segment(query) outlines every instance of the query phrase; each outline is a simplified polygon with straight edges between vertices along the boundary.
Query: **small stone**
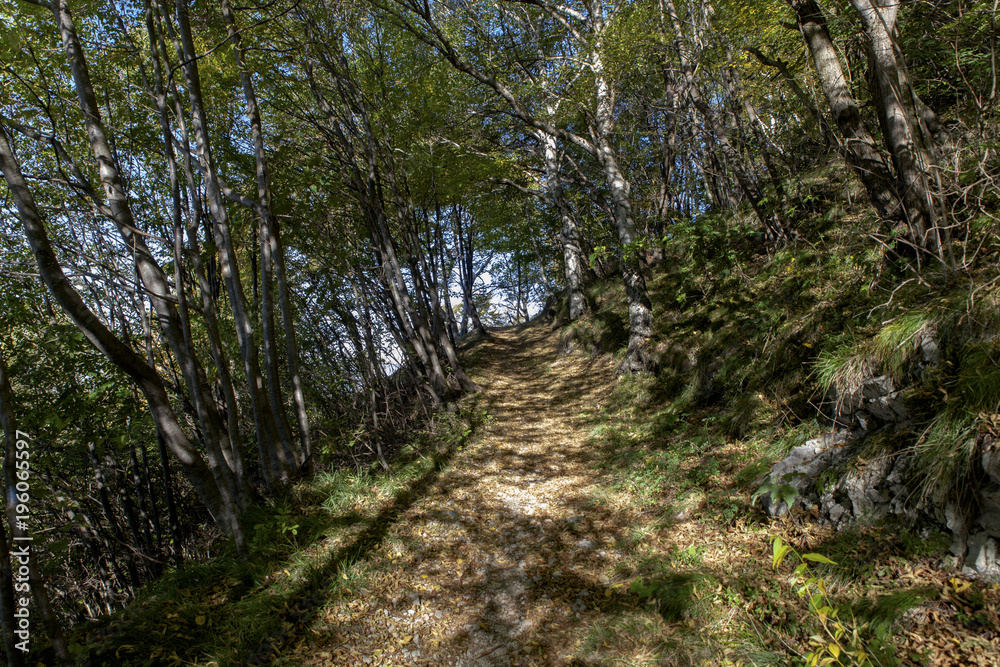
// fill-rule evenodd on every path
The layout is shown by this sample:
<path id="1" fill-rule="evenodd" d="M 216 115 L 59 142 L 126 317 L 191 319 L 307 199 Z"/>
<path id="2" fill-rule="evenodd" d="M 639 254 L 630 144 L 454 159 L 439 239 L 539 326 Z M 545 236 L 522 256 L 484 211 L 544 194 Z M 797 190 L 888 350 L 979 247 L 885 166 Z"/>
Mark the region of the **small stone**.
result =
<path id="1" fill-rule="evenodd" d="M 979 533 L 970 540 L 968 555 L 965 562 L 967 569 L 971 569 L 977 573 L 993 579 L 1000 578 L 1000 552 L 997 541 L 986 533 Z"/>
<path id="2" fill-rule="evenodd" d="M 588 539 L 584 539 L 579 541 L 576 545 L 578 549 L 583 550 L 588 550 L 594 548 L 594 542 Z"/>
<path id="3" fill-rule="evenodd" d="M 439 610 L 436 610 L 434 614 L 436 618 L 441 619 L 444 615 L 443 611 Z"/>
<path id="4" fill-rule="evenodd" d="M 586 606 L 584 602 L 578 599 L 571 607 L 571 611 L 576 612 L 586 611 Z"/>
<path id="5" fill-rule="evenodd" d="M 834 504 L 829 511 L 829 519 L 832 523 L 836 523 L 846 512 L 845 508 L 839 504 Z"/>

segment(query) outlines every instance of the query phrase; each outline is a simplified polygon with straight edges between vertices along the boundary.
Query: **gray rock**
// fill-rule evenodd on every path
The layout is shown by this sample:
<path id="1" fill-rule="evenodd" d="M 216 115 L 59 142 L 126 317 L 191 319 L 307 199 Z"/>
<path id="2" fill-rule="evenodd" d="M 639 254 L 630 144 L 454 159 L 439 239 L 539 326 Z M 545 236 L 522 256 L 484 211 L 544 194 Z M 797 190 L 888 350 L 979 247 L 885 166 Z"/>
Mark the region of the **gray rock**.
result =
<path id="1" fill-rule="evenodd" d="M 981 461 L 984 470 L 990 478 L 993 483 L 1000 484 L 1000 448 L 995 445 L 992 437 L 987 436 L 983 444 L 983 453 Z"/>
<path id="2" fill-rule="evenodd" d="M 795 496 L 790 505 L 818 510 L 819 521 L 841 527 L 852 521 L 871 521 L 895 514 L 913 524 L 916 520 L 950 530 L 953 540 L 948 559 L 968 575 L 1000 581 L 1000 441 L 988 433 L 977 443 L 985 476 L 982 485 L 972 490 L 977 497 L 974 505 L 966 506 L 914 494 L 920 474 L 911 448 L 866 462 L 857 461 L 848 469 L 847 463 L 855 459 L 860 448 L 853 443 L 878 430 L 895 430 L 906 434 L 910 417 L 901 393 L 907 386 L 930 379 L 927 371 L 942 362 L 935 329 L 928 327 L 917 332 L 907 344 L 909 353 L 901 378 L 893 378 L 873 366 L 851 386 L 831 391 L 827 398 L 836 430 L 792 450 L 772 468 L 764 484 L 778 492 L 773 500 L 769 492 L 759 495 L 759 503 L 770 516 L 780 516 L 789 510 L 783 497 L 790 486 Z"/>
<path id="3" fill-rule="evenodd" d="M 918 515 L 918 511 L 911 501 L 911 491 L 908 477 L 913 457 L 901 455 L 896 457 L 891 470 L 885 480 L 888 487 L 890 497 L 889 506 L 889 514 L 902 516 L 911 521 L 915 521 Z"/>
<path id="4" fill-rule="evenodd" d="M 977 522 L 978 526 L 993 537 L 1000 538 L 1000 486 L 991 485 L 981 491 L 980 498 L 980 512 Z"/>
<path id="5" fill-rule="evenodd" d="M 888 489 L 884 488 L 884 482 L 892 468 L 893 462 L 889 457 L 880 457 L 862 468 L 849 471 L 844 477 L 840 486 L 850 499 L 853 517 L 860 520 L 873 521 L 885 517 L 889 510 L 890 495 Z"/>
<path id="6" fill-rule="evenodd" d="M 880 375 L 868 378 L 855 387 L 832 391 L 830 401 L 834 407 L 834 421 L 839 424 L 852 427 L 857 424 L 863 431 L 872 431 L 883 425 L 904 423 L 910 418 L 899 389 L 889 375 Z"/>
<path id="7" fill-rule="evenodd" d="M 962 572 L 970 570 L 984 577 L 995 580 L 1000 582 L 1000 558 L 998 552 L 998 541 L 984 532 L 980 532 L 973 536 L 969 543 L 969 551 L 965 561 L 966 568 Z"/>
<path id="8" fill-rule="evenodd" d="M 922 366 L 929 367 L 937 365 L 940 360 L 940 350 L 936 340 L 937 336 L 937 332 L 935 328 L 925 328 L 916 336 L 916 347 L 920 350 Z"/>
<path id="9" fill-rule="evenodd" d="M 965 513 L 959 508 L 957 504 L 952 502 L 947 504 L 944 510 L 944 519 L 946 527 L 953 533 L 953 542 L 949 550 L 954 556 L 959 556 L 966 551 L 968 538 L 968 531 Z"/>
<path id="10" fill-rule="evenodd" d="M 815 484 L 817 477 L 832 465 L 841 461 L 846 456 L 840 446 L 848 442 L 849 436 L 848 431 L 836 431 L 808 441 L 804 444 L 791 450 L 785 458 L 774 465 L 767 479 L 767 483 L 776 484 L 787 484 L 796 490 L 798 497 L 795 503 L 810 504 L 816 501 Z M 771 498 L 770 494 L 764 493 L 759 496 L 762 508 L 771 516 L 781 516 L 789 510 L 784 500 Z"/>
<path id="11" fill-rule="evenodd" d="M 833 503 L 831 508 L 826 512 L 830 522 L 836 524 L 848 511 L 841 505 L 837 503 Z"/>

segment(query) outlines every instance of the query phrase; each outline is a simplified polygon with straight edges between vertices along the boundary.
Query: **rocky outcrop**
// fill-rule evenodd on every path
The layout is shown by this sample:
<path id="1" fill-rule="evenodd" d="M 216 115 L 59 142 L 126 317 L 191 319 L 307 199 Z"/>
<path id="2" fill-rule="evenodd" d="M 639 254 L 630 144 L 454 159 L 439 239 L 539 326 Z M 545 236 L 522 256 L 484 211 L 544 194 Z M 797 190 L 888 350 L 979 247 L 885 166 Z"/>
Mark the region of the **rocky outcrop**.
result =
<path id="1" fill-rule="evenodd" d="M 832 392 L 828 398 L 829 414 L 836 430 L 793 449 L 785 458 L 773 466 L 758 495 L 758 503 L 770 516 L 777 517 L 796 507 L 816 517 L 819 522 L 841 527 L 857 522 L 871 522 L 895 517 L 910 524 L 925 520 L 948 530 L 953 536 L 952 553 L 960 559 L 964 573 L 1000 581 L 1000 444 L 993 434 L 982 435 L 976 445 L 981 455 L 982 483 L 977 492 L 978 503 L 973 507 L 960 506 L 952 500 L 916 499 L 916 467 L 913 453 L 907 450 L 857 457 L 867 446 L 869 433 L 906 428 L 911 418 L 904 397 L 904 389 L 925 379 L 927 371 L 941 360 L 933 329 L 927 329 L 916 334 L 905 382 L 899 382 L 887 374 L 877 374 L 876 369 L 857 377 L 852 385 Z"/>
<path id="2" fill-rule="evenodd" d="M 873 362 L 867 373 L 862 373 L 852 382 L 840 382 L 832 389 L 826 403 L 831 409 L 829 416 L 837 427 L 853 430 L 860 429 L 869 433 L 888 427 L 895 428 L 909 423 L 910 417 L 903 395 L 904 386 L 922 381 L 927 372 L 940 362 L 940 352 L 937 342 L 937 331 L 932 327 L 924 327 L 912 337 L 908 363 L 901 381 L 886 373 L 878 372 L 878 364 Z"/>
<path id="3" fill-rule="evenodd" d="M 820 522 L 841 526 L 853 521 L 874 521 L 893 514 L 914 518 L 916 513 L 905 502 L 911 493 L 906 474 L 911 458 L 903 456 L 880 456 L 859 466 L 854 458 L 863 442 L 857 437 L 865 432 L 838 431 L 814 439 L 792 450 L 787 457 L 773 467 L 764 486 L 767 491 L 778 492 L 762 494 L 761 506 L 770 516 L 781 516 L 794 506 L 816 515 Z M 794 490 L 791 506 L 782 497 L 785 485 Z"/>
<path id="4" fill-rule="evenodd" d="M 851 451 L 843 446 L 849 441 L 849 434 L 845 431 L 839 431 L 808 441 L 803 445 L 795 448 L 781 461 L 773 467 L 763 487 L 764 492 L 759 496 L 762 508 L 771 516 L 782 516 L 792 509 L 786 499 L 793 497 L 791 506 L 798 506 L 808 510 L 816 506 L 817 497 L 815 492 L 818 486 L 819 477 L 828 470 L 847 462 Z M 788 486 L 792 490 L 789 494 Z"/>
<path id="5" fill-rule="evenodd" d="M 895 517 L 911 525 L 921 521 L 933 522 L 953 535 L 952 553 L 963 561 L 963 573 L 1000 581 L 1000 452 L 990 435 L 981 442 L 982 466 L 987 478 L 979 492 L 978 508 L 971 517 L 967 509 L 952 502 L 938 503 L 932 500 L 915 503 L 913 471 L 914 457 L 909 453 L 886 454 L 861 463 L 855 457 L 864 444 L 864 432 L 837 431 L 809 441 L 793 450 L 773 467 L 762 488 L 758 504 L 772 517 L 782 516 L 794 507 L 816 517 L 817 521 L 841 528 L 855 522 L 871 522 Z"/>
<path id="6" fill-rule="evenodd" d="M 834 422 L 849 428 L 858 427 L 865 431 L 873 431 L 888 424 L 901 424 L 909 421 L 909 415 L 900 391 L 891 377 L 887 375 L 880 375 L 867 379 L 856 386 L 840 392 L 833 390 L 831 403 L 834 407 Z"/>

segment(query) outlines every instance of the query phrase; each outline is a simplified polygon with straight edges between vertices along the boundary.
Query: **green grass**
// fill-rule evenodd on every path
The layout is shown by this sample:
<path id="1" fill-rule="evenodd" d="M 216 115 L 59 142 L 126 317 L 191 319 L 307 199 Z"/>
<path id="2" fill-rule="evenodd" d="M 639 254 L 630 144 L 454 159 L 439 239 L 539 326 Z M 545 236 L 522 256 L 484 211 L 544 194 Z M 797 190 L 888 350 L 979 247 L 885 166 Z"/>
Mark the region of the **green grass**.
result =
<path id="1" fill-rule="evenodd" d="M 940 503 L 952 500 L 968 502 L 974 498 L 980 481 L 976 479 L 979 465 L 979 453 L 978 444 L 979 426 L 976 416 L 965 411 L 940 413 L 913 447 L 918 462 L 920 499 L 932 499 Z"/>

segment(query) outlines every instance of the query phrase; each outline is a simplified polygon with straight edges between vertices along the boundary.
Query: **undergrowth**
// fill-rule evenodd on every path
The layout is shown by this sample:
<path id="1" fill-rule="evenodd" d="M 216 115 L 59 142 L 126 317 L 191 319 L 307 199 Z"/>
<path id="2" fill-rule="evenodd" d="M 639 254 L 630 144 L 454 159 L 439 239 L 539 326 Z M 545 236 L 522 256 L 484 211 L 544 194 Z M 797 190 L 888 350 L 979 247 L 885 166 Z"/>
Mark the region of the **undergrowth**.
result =
<path id="1" fill-rule="evenodd" d="M 810 221 L 810 240 L 767 255 L 747 227 L 712 217 L 674 229 L 666 258 L 647 277 L 656 328 L 649 347 L 658 366 L 655 376 L 621 378 L 608 404 L 587 414 L 607 480 L 601 502 L 622 508 L 623 520 L 649 520 L 656 528 L 631 544 L 631 561 L 618 567 L 642 605 L 596 623 L 582 649 L 582 660 L 629 653 L 633 664 L 689 665 L 842 664 L 911 665 L 934 664 L 932 649 L 909 646 L 894 640 L 908 612 L 942 593 L 926 578 L 897 579 L 930 563 L 941 563 L 950 539 L 932 525 L 857 526 L 839 534 L 814 525 L 813 517 L 798 515 L 773 525 L 750 501 L 774 463 L 804 442 L 836 427 L 831 421 L 845 398 L 879 375 L 903 389 L 910 422 L 872 435 L 859 450 L 861 457 L 915 453 L 913 507 L 922 501 L 953 502 L 974 510 L 983 475 L 980 463 L 982 435 L 997 424 L 1000 411 L 1000 297 L 993 264 L 982 262 L 957 275 L 912 277 L 862 233 L 874 220 L 853 219 L 850 234 L 846 223 L 825 217 Z M 780 533 L 804 552 L 839 562 L 836 571 L 821 571 L 807 596 L 799 598 L 791 581 L 773 578 L 764 544 Z M 625 344 L 607 338 L 603 322 L 625 317 L 625 303 L 602 284 L 589 288 L 596 312 L 571 325 L 583 352 L 621 354 Z"/>
<path id="2" fill-rule="evenodd" d="M 376 466 L 322 471 L 266 504 L 253 507 L 243 516 L 251 557 L 241 561 L 227 544 L 219 554 L 203 562 L 189 562 L 170 570 L 146 588 L 128 608 L 96 621 L 75 627 L 70 650 L 77 656 L 87 656 L 87 665 L 118 665 L 201 664 L 205 665 L 270 664 L 291 629 L 307 622 L 324 603 L 347 596 L 362 594 L 370 567 L 365 556 L 385 547 L 386 529 L 396 515 L 419 498 L 451 458 L 456 449 L 462 447 L 485 416 L 473 398 L 464 402 L 457 414 L 445 413 L 431 430 L 413 434 L 410 442 L 396 455 L 390 474 Z"/>

